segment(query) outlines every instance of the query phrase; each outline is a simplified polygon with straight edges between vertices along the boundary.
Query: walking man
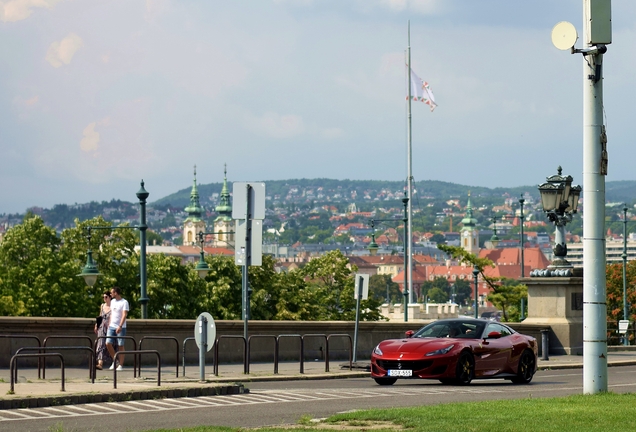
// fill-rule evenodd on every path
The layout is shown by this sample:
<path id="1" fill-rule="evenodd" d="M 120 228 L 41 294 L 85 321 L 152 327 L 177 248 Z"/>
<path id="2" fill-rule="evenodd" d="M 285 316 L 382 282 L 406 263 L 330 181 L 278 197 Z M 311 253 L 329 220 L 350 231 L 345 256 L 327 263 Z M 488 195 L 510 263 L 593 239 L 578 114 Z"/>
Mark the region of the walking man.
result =
<path id="1" fill-rule="evenodd" d="M 129 303 L 125 299 L 121 297 L 121 291 L 119 287 L 113 287 L 111 290 L 111 312 L 108 330 L 107 333 L 106 346 L 112 358 L 115 359 L 115 351 L 113 347 L 114 339 L 118 335 L 118 351 L 124 351 L 124 337 L 126 334 L 126 321 L 129 308 Z M 124 355 L 120 355 L 118 358 L 118 366 L 115 365 L 115 360 L 109 369 L 113 369 L 116 367 L 118 371 L 123 370 Z"/>

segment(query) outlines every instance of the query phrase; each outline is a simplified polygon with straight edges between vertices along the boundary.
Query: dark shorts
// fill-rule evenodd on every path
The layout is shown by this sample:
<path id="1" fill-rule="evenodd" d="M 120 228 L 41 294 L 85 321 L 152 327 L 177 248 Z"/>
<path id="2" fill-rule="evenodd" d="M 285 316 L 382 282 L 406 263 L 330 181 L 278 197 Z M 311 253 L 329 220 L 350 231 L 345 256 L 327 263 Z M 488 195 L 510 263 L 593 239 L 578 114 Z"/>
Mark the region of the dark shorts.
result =
<path id="1" fill-rule="evenodd" d="M 123 336 L 126 336 L 126 328 L 122 328 L 119 334 L 116 333 L 117 328 L 115 328 L 109 327 L 107 331 L 107 336 L 106 343 L 111 345 L 114 344 L 114 339 L 117 338 L 117 343 L 119 347 L 122 347 L 119 349 L 123 349 L 124 345 L 124 340 Z"/>

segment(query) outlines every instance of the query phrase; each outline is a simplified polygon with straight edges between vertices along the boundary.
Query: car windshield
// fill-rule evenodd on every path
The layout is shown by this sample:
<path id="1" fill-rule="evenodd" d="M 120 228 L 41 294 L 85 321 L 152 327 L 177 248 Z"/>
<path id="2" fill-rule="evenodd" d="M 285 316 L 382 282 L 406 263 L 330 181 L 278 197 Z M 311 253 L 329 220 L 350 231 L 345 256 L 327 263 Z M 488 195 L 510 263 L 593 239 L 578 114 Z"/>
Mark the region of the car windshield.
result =
<path id="1" fill-rule="evenodd" d="M 445 320 L 443 321 L 437 321 L 430 324 L 417 331 L 412 337 L 415 338 L 439 338 L 446 337 L 479 339 L 482 335 L 485 327 L 487 323 L 476 320 Z"/>

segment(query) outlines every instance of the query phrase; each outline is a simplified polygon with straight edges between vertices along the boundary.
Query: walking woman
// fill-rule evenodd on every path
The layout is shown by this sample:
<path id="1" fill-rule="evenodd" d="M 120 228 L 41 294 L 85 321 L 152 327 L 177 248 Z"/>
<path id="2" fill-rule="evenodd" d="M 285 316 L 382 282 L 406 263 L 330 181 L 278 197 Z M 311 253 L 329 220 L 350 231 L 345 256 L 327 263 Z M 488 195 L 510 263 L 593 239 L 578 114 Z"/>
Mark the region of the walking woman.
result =
<path id="1" fill-rule="evenodd" d="M 103 295 L 104 302 L 100 307 L 100 316 L 101 320 L 97 319 L 94 330 L 98 337 L 106 337 L 109 324 L 111 312 L 110 306 L 111 302 L 111 296 L 109 291 L 105 291 Z M 102 338 L 97 341 L 96 354 L 97 360 L 96 369 L 101 370 L 103 369 L 103 363 L 105 359 L 112 359 L 106 346 L 106 338 Z"/>

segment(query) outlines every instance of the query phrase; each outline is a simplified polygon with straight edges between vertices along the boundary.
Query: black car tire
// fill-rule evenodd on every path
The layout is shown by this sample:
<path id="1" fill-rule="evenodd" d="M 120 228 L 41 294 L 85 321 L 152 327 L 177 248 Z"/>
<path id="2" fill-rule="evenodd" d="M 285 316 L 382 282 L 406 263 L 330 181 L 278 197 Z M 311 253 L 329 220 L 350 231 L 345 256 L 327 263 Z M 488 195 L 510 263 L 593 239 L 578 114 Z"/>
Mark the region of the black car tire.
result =
<path id="1" fill-rule="evenodd" d="M 467 352 L 462 352 L 459 357 L 456 368 L 456 374 L 455 383 L 458 385 L 469 385 L 474 377 L 475 367 L 475 363 L 474 358 L 471 353 Z"/>
<path id="2" fill-rule="evenodd" d="M 527 384 L 531 382 L 535 371 L 536 359 L 533 352 L 529 350 L 525 350 L 522 354 L 519 360 L 517 376 L 511 379 L 512 382 L 516 384 Z"/>
<path id="3" fill-rule="evenodd" d="M 393 385 L 397 380 L 397 378 L 374 378 L 374 379 L 378 385 Z"/>

